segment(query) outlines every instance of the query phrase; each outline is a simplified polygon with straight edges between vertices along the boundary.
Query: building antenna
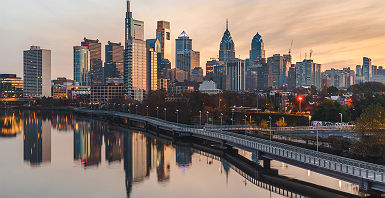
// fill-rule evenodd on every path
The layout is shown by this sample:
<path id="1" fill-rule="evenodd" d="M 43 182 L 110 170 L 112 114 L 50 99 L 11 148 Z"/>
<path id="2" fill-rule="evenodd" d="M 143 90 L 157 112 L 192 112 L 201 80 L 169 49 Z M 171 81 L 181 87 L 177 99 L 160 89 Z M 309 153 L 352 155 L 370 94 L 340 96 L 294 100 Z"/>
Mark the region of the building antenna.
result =
<path id="1" fill-rule="evenodd" d="M 311 59 L 313 54 L 313 50 L 311 48 L 310 50 L 310 59 Z"/>
<path id="2" fill-rule="evenodd" d="M 289 53 L 290 56 L 291 54 L 292 49 L 293 45 L 293 39 L 291 42 L 290 48 L 288 53 Z"/>
<path id="3" fill-rule="evenodd" d="M 228 19 L 226 19 L 226 30 L 228 30 Z"/>

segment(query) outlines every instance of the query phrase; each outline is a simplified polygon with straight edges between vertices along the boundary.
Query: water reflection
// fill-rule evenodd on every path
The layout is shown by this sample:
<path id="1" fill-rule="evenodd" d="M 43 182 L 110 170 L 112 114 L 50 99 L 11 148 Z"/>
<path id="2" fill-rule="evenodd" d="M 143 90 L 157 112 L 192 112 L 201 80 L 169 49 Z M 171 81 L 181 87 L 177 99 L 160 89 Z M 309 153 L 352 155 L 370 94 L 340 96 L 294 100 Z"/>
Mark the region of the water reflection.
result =
<path id="1" fill-rule="evenodd" d="M 23 131 L 23 121 L 21 118 L 20 112 L 9 112 L 5 111 L 3 115 L 0 116 L 0 137 L 17 137 L 15 136 Z"/>
<path id="2" fill-rule="evenodd" d="M 103 122 L 76 117 L 70 113 L 40 112 L 24 111 L 22 112 L 8 112 L 1 115 L 1 128 L 2 134 L 17 134 L 24 130 L 23 140 L 24 152 L 24 160 L 32 166 L 51 162 L 51 129 L 59 131 L 61 135 L 67 135 L 72 139 L 64 146 L 67 150 L 73 146 L 73 155 L 71 150 L 69 158 L 73 158 L 75 167 L 80 170 L 91 168 L 98 171 L 113 164 L 122 167 L 121 182 L 125 184 L 125 193 L 129 197 L 133 195 L 134 185 L 145 183 L 149 186 L 149 180 L 153 179 L 163 186 L 172 183 L 171 177 L 178 182 L 182 182 L 180 175 L 174 175 L 180 171 L 184 174 L 199 169 L 199 172 L 204 172 L 204 168 L 215 167 L 215 174 L 219 174 L 222 181 L 226 180 L 226 186 L 215 184 L 225 188 L 229 186 L 235 174 L 243 179 L 239 183 L 250 191 L 250 188 L 271 192 L 280 197 L 288 193 L 305 197 L 310 193 L 306 189 L 317 190 L 318 181 L 327 181 L 336 184 L 318 188 L 322 191 L 329 188 L 334 190 L 344 191 L 358 195 L 358 188 L 352 188 L 354 185 L 324 176 L 305 170 L 297 168 L 278 162 L 272 163 L 273 169 L 266 170 L 257 165 L 257 156 L 253 153 L 241 151 L 235 156 L 228 156 L 214 149 L 207 148 L 203 145 L 198 146 L 192 143 L 180 142 L 174 142 L 135 131 L 124 130 L 120 128 L 116 128 Z M 298 177 L 301 171 L 312 180 Z M 62 154 L 60 153 L 53 153 L 54 157 Z M 61 137 L 56 136 L 57 141 L 61 141 Z M 292 179 L 287 178 L 300 178 L 300 180 Z M 57 135 L 52 132 L 52 136 Z M 213 176 L 211 171 L 210 176 Z"/>
<path id="3" fill-rule="evenodd" d="M 28 117 L 24 120 L 24 161 L 30 162 L 31 165 L 38 165 L 42 163 L 49 163 L 51 160 L 51 126 L 49 120 L 43 120 L 41 116 L 36 116 L 36 112 L 29 112 L 25 115 Z"/>
<path id="4" fill-rule="evenodd" d="M 98 166 L 101 161 L 102 134 L 97 130 L 99 129 L 96 122 L 90 122 L 92 123 L 84 122 L 79 122 L 74 132 L 74 161 L 81 161 L 82 164 L 87 167 L 90 166 Z M 96 126 L 93 125 L 96 123 Z"/>

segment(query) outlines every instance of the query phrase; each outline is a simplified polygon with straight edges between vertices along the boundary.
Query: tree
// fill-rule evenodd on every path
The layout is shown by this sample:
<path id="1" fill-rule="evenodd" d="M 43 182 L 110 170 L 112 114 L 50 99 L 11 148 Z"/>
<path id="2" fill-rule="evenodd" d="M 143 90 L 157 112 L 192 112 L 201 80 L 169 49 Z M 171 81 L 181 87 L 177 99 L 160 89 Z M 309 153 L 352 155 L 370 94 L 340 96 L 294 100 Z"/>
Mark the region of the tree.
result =
<path id="1" fill-rule="evenodd" d="M 352 92 L 355 94 L 359 95 L 363 95 L 367 96 L 375 94 L 381 92 L 385 92 L 385 86 L 383 83 L 377 82 L 364 82 L 366 83 L 357 84 L 350 87 L 348 91 Z"/>
<path id="2" fill-rule="evenodd" d="M 316 107 L 312 116 L 313 116 L 313 120 L 325 121 L 334 122 L 340 122 L 341 120 L 340 114 L 341 112 L 343 116 L 342 116 L 345 121 L 349 120 L 349 118 L 346 112 L 346 110 L 342 105 L 337 102 L 330 100 L 324 100 Z"/>
<path id="3" fill-rule="evenodd" d="M 263 119 L 263 121 L 262 119 L 259 125 L 260 128 L 268 128 L 268 124 L 266 120 Z"/>
<path id="4" fill-rule="evenodd" d="M 353 129 L 358 133 L 360 141 L 355 145 L 355 150 L 362 155 L 381 156 L 384 158 L 385 150 L 385 109 L 382 105 L 378 104 L 372 104 L 367 107 L 356 121 L 356 125 Z"/>
<path id="5" fill-rule="evenodd" d="M 327 88 L 327 91 L 329 95 L 335 95 L 333 96 L 338 95 L 339 91 L 339 89 L 333 86 L 331 86 Z"/>
<path id="6" fill-rule="evenodd" d="M 279 119 L 276 123 L 276 125 L 279 127 L 286 127 L 287 125 L 287 124 L 284 119 L 285 118 L 283 118 Z"/>

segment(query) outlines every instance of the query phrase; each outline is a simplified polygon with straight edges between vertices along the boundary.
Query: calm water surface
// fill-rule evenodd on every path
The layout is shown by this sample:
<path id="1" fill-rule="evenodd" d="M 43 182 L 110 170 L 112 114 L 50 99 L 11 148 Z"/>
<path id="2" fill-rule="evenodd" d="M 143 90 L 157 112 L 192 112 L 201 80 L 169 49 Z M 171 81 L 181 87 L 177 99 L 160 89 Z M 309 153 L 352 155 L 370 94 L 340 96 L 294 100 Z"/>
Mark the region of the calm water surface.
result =
<path id="1" fill-rule="evenodd" d="M 141 132 L 114 127 L 106 123 L 85 118 L 77 118 L 69 113 L 63 113 L 23 111 L 2 111 L 0 115 L 0 126 L 1 130 L 0 139 L 0 197 L 134 197 L 219 197 L 223 198 L 232 197 L 286 197 L 303 195 L 301 187 L 287 188 L 287 180 L 304 182 L 315 186 L 312 190 L 320 188 L 327 191 L 333 190 L 354 195 L 359 195 L 357 186 L 303 169 L 273 161 L 267 175 L 258 176 L 249 175 L 227 160 L 195 148 L 188 144 L 181 144 L 162 139 L 157 139 Z M 239 150 L 239 154 L 251 160 L 253 154 Z"/>

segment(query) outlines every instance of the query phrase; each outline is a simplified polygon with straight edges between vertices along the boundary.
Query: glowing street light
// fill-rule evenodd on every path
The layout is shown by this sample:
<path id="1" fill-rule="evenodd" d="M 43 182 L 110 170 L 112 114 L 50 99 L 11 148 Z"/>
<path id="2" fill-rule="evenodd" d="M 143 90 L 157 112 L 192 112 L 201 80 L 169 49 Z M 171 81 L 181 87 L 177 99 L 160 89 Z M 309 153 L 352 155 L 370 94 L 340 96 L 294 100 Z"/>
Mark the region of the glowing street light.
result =
<path id="1" fill-rule="evenodd" d="M 298 98 L 299 103 L 300 101 L 299 108 L 300 113 L 302 113 L 302 109 L 301 106 L 303 99 L 302 95 L 301 97 L 300 95 Z"/>

